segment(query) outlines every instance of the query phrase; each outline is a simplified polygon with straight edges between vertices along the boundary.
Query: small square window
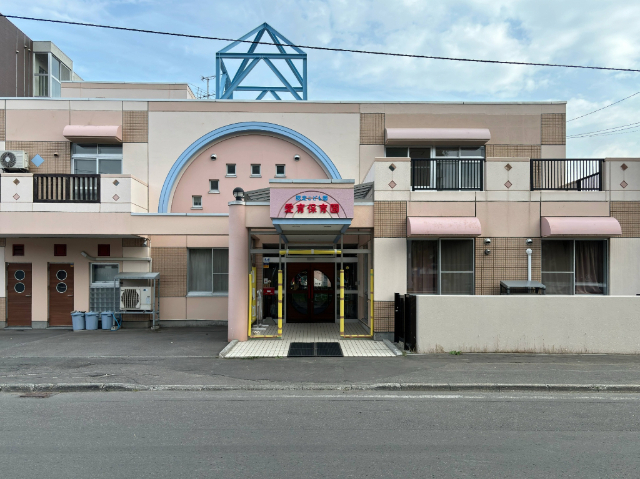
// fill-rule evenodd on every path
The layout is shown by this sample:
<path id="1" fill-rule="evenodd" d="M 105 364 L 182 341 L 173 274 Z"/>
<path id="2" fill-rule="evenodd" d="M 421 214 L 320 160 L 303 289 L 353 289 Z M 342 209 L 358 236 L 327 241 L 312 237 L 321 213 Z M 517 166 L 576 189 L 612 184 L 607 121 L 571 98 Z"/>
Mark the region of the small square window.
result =
<path id="1" fill-rule="evenodd" d="M 202 209 L 202 196 L 199 196 L 196 195 L 192 196 L 192 209 Z"/>
<path id="2" fill-rule="evenodd" d="M 210 179 L 209 182 L 210 186 L 209 193 L 219 193 L 219 180 L 215 179 L 216 180 Z"/>
<path id="3" fill-rule="evenodd" d="M 98 257 L 106 257 L 110 256 L 110 244 L 98 244 Z"/>
<path id="4" fill-rule="evenodd" d="M 54 256 L 67 256 L 67 245 L 65 244 L 54 244 Z"/>
<path id="5" fill-rule="evenodd" d="M 254 177 L 260 177 L 261 175 L 261 165 L 259 164 L 252 164 L 251 167 L 251 176 Z"/>
<path id="6" fill-rule="evenodd" d="M 13 256 L 24 256 L 24 250 L 25 252 L 24 244 L 13 244 Z"/>
<path id="7" fill-rule="evenodd" d="M 276 176 L 283 177 L 285 176 L 285 165 L 276 165 Z"/>
<path id="8" fill-rule="evenodd" d="M 231 177 L 235 177 L 236 175 L 236 165 L 234 164 L 227 164 L 226 167 L 227 167 L 227 171 L 226 176 Z"/>

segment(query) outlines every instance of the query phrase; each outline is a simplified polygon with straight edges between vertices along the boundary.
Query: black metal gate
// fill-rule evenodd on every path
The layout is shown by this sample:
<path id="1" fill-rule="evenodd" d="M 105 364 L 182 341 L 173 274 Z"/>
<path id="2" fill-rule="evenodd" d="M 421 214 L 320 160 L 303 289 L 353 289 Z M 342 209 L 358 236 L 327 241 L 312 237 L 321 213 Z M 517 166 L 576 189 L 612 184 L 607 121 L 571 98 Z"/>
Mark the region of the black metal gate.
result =
<path id="1" fill-rule="evenodd" d="M 404 350 L 415 350 L 416 346 L 416 296 L 408 294 L 402 295 L 396 292 L 394 296 L 395 307 L 394 330 L 394 342 L 399 343 L 404 343 Z"/>

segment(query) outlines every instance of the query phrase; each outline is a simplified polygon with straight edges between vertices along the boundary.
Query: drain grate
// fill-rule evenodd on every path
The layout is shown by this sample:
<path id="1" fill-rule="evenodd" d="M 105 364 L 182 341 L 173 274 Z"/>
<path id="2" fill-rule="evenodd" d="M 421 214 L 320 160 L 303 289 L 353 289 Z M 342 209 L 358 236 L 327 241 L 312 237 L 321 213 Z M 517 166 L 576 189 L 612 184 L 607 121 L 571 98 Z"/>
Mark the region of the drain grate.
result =
<path id="1" fill-rule="evenodd" d="M 340 344 L 337 342 L 318 342 L 314 343 L 296 342 L 291 342 L 287 358 L 288 357 L 343 357 L 343 355 Z"/>

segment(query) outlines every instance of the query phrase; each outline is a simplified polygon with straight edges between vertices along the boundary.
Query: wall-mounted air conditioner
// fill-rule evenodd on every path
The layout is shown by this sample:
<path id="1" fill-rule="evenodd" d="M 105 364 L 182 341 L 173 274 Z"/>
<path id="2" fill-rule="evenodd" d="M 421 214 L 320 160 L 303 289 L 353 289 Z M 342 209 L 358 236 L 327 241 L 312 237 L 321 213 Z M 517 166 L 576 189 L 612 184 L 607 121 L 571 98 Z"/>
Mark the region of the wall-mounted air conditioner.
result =
<path id="1" fill-rule="evenodd" d="M 123 312 L 127 310 L 134 311 L 152 311 L 154 308 L 154 289 L 151 287 L 120 287 L 120 308 Z"/>
<path id="2" fill-rule="evenodd" d="M 26 152 L 17 150 L 11 151 L 4 151 L 0 150 L 0 168 L 13 170 L 16 169 L 29 169 L 29 158 Z"/>

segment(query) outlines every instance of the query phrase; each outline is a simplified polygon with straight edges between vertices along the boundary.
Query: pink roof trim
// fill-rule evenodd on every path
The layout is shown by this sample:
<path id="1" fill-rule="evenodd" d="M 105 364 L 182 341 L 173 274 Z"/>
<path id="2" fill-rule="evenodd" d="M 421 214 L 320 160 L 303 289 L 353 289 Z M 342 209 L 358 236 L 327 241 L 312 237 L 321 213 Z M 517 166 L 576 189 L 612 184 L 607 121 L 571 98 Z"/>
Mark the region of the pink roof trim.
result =
<path id="1" fill-rule="evenodd" d="M 63 130 L 63 136 L 72 141 L 88 141 L 114 143 L 122 143 L 122 127 L 118 125 L 107 125 L 103 126 L 85 125 L 66 125 Z"/>
<path id="2" fill-rule="evenodd" d="M 479 236 L 481 233 L 481 224 L 478 218 L 474 217 L 407 217 L 407 236 Z"/>
<path id="3" fill-rule="evenodd" d="M 483 144 L 487 142 L 491 139 L 491 134 L 489 129 L 483 128 L 385 128 L 385 138 L 386 144 L 402 144 L 406 145 L 410 143 L 417 144 L 428 142 L 436 143 L 443 142 L 454 142 L 468 144 Z"/>
<path id="4" fill-rule="evenodd" d="M 617 219 L 610 217 L 541 217 L 541 237 L 558 236 L 614 236 L 622 234 L 621 227 Z"/>

